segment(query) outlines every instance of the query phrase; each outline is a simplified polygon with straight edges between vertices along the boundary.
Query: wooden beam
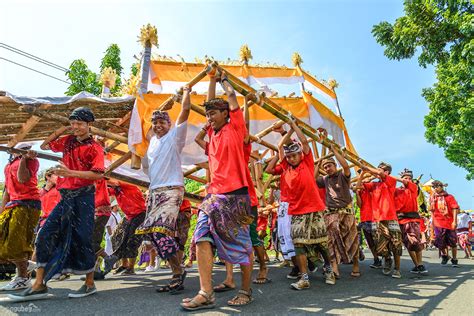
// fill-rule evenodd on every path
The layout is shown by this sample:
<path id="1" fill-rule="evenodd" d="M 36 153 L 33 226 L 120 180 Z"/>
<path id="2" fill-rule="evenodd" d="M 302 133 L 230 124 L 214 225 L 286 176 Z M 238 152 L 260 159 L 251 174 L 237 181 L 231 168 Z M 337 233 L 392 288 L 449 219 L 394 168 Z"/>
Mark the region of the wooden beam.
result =
<path id="1" fill-rule="evenodd" d="M 141 157 L 135 154 L 132 154 L 131 159 L 131 167 L 132 169 L 137 170 L 141 169 Z"/>
<path id="2" fill-rule="evenodd" d="M 113 162 L 105 171 L 104 175 L 106 175 L 106 176 L 112 172 L 114 170 L 131 158 L 132 154 L 133 153 L 129 151 L 118 159 Z"/>
<path id="3" fill-rule="evenodd" d="M 114 141 L 113 143 L 108 146 L 104 148 L 104 150 L 106 153 L 110 152 L 122 143 L 118 141 Z"/>
<path id="4" fill-rule="evenodd" d="M 189 177 L 187 176 L 191 175 L 199 170 L 203 169 L 201 168 L 203 167 L 196 166 L 192 168 L 185 172 L 184 171 L 184 175 L 183 173 L 184 177 Z"/>
<path id="5" fill-rule="evenodd" d="M 192 175 L 189 175 L 186 177 L 192 180 L 196 181 L 203 184 L 207 184 L 207 181 L 206 180 Z"/>
<path id="6" fill-rule="evenodd" d="M 33 115 L 24 123 L 16 135 L 8 142 L 8 146 L 11 147 L 15 146 L 17 143 L 21 142 L 34 127 L 38 124 L 41 119 L 41 118 L 35 115 Z"/>

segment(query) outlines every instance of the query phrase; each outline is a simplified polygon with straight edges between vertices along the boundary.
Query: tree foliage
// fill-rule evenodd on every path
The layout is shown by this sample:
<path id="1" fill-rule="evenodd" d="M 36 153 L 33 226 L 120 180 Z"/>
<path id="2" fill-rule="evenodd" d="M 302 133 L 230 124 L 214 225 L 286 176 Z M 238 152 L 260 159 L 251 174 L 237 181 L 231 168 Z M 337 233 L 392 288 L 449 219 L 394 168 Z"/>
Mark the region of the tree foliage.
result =
<path id="1" fill-rule="evenodd" d="M 68 95 L 74 95 L 80 92 L 85 91 L 98 96 L 102 93 L 102 86 L 99 80 L 99 75 L 89 69 L 86 63 L 83 59 L 76 59 L 71 64 L 67 73 L 67 75 L 71 83 L 65 94 Z M 111 44 L 107 49 L 101 61 L 100 68 L 100 73 L 107 67 L 111 67 L 117 72 L 116 86 L 110 91 L 114 95 L 118 95 L 121 85 L 121 77 L 122 70 L 120 54 L 120 47 L 116 44 Z"/>
<path id="2" fill-rule="evenodd" d="M 100 95 L 101 91 L 101 84 L 99 83 L 97 74 L 91 71 L 88 67 L 86 63 L 83 59 L 75 59 L 71 64 L 67 73 L 67 75 L 71 83 L 67 90 L 65 94 L 70 96 L 74 95 L 83 91 L 89 92 L 95 95 Z"/>
<path id="3" fill-rule="evenodd" d="M 120 54 L 120 47 L 116 44 L 111 44 L 107 49 L 104 56 L 101 61 L 100 70 L 101 74 L 105 68 L 110 67 L 116 71 L 117 77 L 115 83 L 115 87 L 111 91 L 112 95 L 116 95 L 120 89 L 122 83 L 121 80 L 121 76 L 123 68 L 122 69 Z"/>
<path id="4" fill-rule="evenodd" d="M 429 106 L 429 112 L 425 117 L 424 124 L 426 129 L 425 138 L 430 142 L 442 147 L 447 158 L 456 165 L 467 170 L 467 179 L 474 179 L 474 100 L 473 96 L 474 46 L 474 7 L 470 0 L 405 0 L 404 5 L 405 16 L 396 19 L 395 23 L 382 22 L 374 26 L 372 32 L 377 42 L 385 48 L 384 53 L 388 58 L 398 60 L 410 58 L 418 54 L 418 61 L 420 66 L 435 65 L 437 81 L 432 87 L 423 89 L 422 94 Z"/>

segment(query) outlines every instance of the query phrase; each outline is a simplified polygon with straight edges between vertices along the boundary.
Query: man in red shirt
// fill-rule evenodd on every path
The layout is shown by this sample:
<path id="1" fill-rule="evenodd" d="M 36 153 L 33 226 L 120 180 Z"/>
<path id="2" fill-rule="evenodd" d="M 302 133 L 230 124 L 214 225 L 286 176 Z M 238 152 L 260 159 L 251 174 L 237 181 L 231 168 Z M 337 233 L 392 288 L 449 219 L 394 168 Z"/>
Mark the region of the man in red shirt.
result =
<path id="1" fill-rule="evenodd" d="M 281 178 L 288 186 L 288 191 L 287 200 L 289 204 L 288 214 L 292 215 L 291 222 L 291 235 L 295 248 L 297 265 L 301 274 L 300 280 L 290 285 L 297 290 L 309 289 L 310 285 L 308 274 L 307 257 L 316 259 L 316 251 L 320 252 L 325 262 L 324 267 L 327 284 L 335 284 L 335 277 L 331 267 L 328 249 L 328 239 L 326 227 L 324 220 L 324 212 L 325 206 L 319 195 L 316 184 L 314 180 L 314 160 L 307 140 L 305 136 L 299 128 L 293 118 L 290 118 L 292 130 L 280 141 L 279 150 L 284 152 L 285 159 L 277 166 L 278 156 L 273 157 L 265 171 L 271 174 L 281 174 Z M 294 130 L 302 144 L 295 142 L 285 145 L 290 138 Z"/>
<path id="2" fill-rule="evenodd" d="M 39 192 L 37 186 L 37 173 L 39 166 L 39 162 L 34 151 L 29 150 L 25 155 L 14 154 L 12 158 L 5 167 L 5 189 L 0 210 L 0 262 L 12 262 L 16 267 L 18 272 L 15 278 L 6 285 L 2 287 L 2 290 L 9 291 L 28 288 L 32 285 L 27 271 L 28 265 L 28 260 L 32 254 L 33 248 L 34 230 L 38 222 L 41 210 L 41 205 Z M 30 149 L 32 145 L 26 144 L 21 144 L 16 148 L 23 149 Z"/>
<path id="3" fill-rule="evenodd" d="M 236 93 L 223 73 L 220 77 L 220 82 L 227 96 L 227 101 L 220 98 L 214 98 L 204 103 L 208 124 L 207 133 L 209 140 L 206 151 L 209 158 L 210 181 L 207 190 L 208 194 L 200 206 L 198 218 L 193 239 L 196 244 L 198 264 L 200 277 L 200 291 L 193 299 L 185 299 L 181 305 L 184 310 L 192 310 L 215 307 L 215 297 L 212 285 L 213 246 L 220 258 L 232 264 L 240 264 L 242 272 L 242 288 L 236 296 L 228 302 L 229 305 L 236 306 L 246 305 L 252 302 L 250 285 L 251 279 L 251 260 L 252 246 L 249 233 L 249 225 L 253 220 L 251 215 L 247 176 L 247 163 L 245 159 L 243 146 L 246 129 L 244 118 L 237 101 Z M 215 91 L 216 77 L 211 75 L 209 87 L 209 91 Z"/>
<path id="4" fill-rule="evenodd" d="M 134 275 L 135 260 L 138 255 L 138 250 L 143 240 L 143 234 L 136 234 L 136 229 L 144 222 L 146 214 L 146 206 L 145 199 L 141 190 L 137 186 L 122 182 L 108 179 L 109 193 L 116 198 L 117 202 L 125 217 L 117 226 L 111 238 L 113 254 L 105 258 L 104 276 L 111 271 L 114 265 L 118 260 L 122 259 L 122 265 L 113 273 L 117 274 L 120 273 L 123 275 Z"/>
<path id="5" fill-rule="evenodd" d="M 391 272 L 393 278 L 401 278 L 400 267 L 400 258 L 402 254 L 402 242 L 401 233 L 396 212 L 394 194 L 395 192 L 397 179 L 391 176 L 392 166 L 383 162 L 379 164 L 378 168 L 374 168 L 363 166 L 362 169 L 372 174 L 381 180 L 362 184 L 364 188 L 370 193 L 372 198 L 373 215 L 375 235 L 375 239 L 377 254 L 385 258 L 383 273 L 388 276 Z M 395 263 L 395 268 L 392 274 L 392 262 L 391 255 L 393 255 Z"/>
<path id="6" fill-rule="evenodd" d="M 45 173 L 45 180 L 46 182 L 44 186 L 40 191 L 40 194 L 42 211 L 39 225 L 42 227 L 50 213 L 59 202 L 61 198 L 60 193 L 57 189 L 57 184 L 58 176 L 54 172 L 54 168 L 49 168 Z"/>
<path id="7" fill-rule="evenodd" d="M 107 187 L 107 181 L 104 179 L 99 179 L 95 184 L 96 191 L 95 192 L 95 208 L 94 227 L 92 239 L 93 245 L 93 249 L 97 259 L 105 256 L 105 252 L 101 245 L 104 236 L 105 230 L 106 225 L 109 219 L 111 212 L 111 206 L 109 194 Z M 97 269 L 94 273 L 94 279 L 99 280 L 103 279 L 103 275 L 100 270 L 100 266 L 96 264 Z"/>
<path id="8" fill-rule="evenodd" d="M 413 172 L 405 168 L 404 171 L 400 173 L 402 180 L 403 186 L 395 190 L 395 199 L 398 219 L 402 235 L 403 242 L 415 266 L 410 272 L 413 273 L 424 274 L 428 273 L 422 261 L 422 254 L 423 246 L 421 241 L 420 220 L 421 218 L 418 212 L 418 186 L 413 181 Z"/>
<path id="9" fill-rule="evenodd" d="M 438 180 L 434 180 L 432 184 L 433 192 L 430 198 L 430 210 L 432 214 L 435 238 L 434 245 L 440 250 L 442 257 L 441 265 L 446 265 L 449 259 L 448 251 L 451 247 L 452 255 L 451 263 L 453 267 L 458 267 L 457 250 L 457 235 L 456 231 L 457 225 L 457 214 L 460 208 L 453 195 L 447 193 L 444 189 L 445 184 Z"/>
<path id="10" fill-rule="evenodd" d="M 356 198 L 356 202 L 360 210 L 360 219 L 359 228 L 362 232 L 369 248 L 373 256 L 374 261 L 369 267 L 376 269 L 382 268 L 382 263 L 378 256 L 376 250 L 376 246 L 374 241 L 373 218 L 372 198 L 370 192 L 364 189 L 362 183 L 370 182 L 366 176 L 366 174 L 363 170 L 359 177 L 355 188 Z"/>
<path id="11" fill-rule="evenodd" d="M 47 138 L 41 146 L 43 150 L 50 149 L 56 152 L 63 152 L 63 157 L 59 166 L 54 169 L 54 173 L 59 176 L 57 183 L 57 187 L 61 194 L 61 200 L 51 213 L 39 233 L 36 240 L 37 265 L 36 280 L 32 287 L 19 294 L 8 296 L 14 300 L 29 300 L 47 297 L 48 289 L 45 283 L 55 275 L 62 273 L 86 274 L 85 284 L 78 290 L 69 294 L 70 298 L 84 297 L 96 293 L 96 289 L 93 278 L 95 262 L 95 257 L 92 245 L 92 238 L 94 219 L 94 182 L 103 177 L 104 167 L 104 156 L 103 149 L 92 137 L 89 132 L 91 123 L 95 120 L 91 110 L 85 107 L 75 108 L 69 117 L 70 127 L 73 134 L 58 138 L 68 127 L 63 127 Z"/>

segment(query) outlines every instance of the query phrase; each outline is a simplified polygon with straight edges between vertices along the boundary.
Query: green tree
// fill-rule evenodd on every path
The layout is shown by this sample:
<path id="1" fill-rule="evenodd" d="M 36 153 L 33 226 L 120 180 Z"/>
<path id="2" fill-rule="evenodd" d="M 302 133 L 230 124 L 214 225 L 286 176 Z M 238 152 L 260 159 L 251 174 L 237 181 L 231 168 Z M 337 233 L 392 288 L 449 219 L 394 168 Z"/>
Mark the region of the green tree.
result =
<path id="1" fill-rule="evenodd" d="M 101 61 L 100 70 L 101 74 L 105 68 L 110 67 L 116 71 L 117 77 L 115 83 L 115 87 L 111 91 L 112 95 L 116 95 L 120 89 L 122 83 L 121 80 L 121 76 L 123 68 L 122 69 L 120 54 L 120 47 L 116 44 L 111 44 L 107 49 L 104 56 Z"/>
<path id="2" fill-rule="evenodd" d="M 447 158 L 456 165 L 467 170 L 467 179 L 474 180 L 474 99 L 473 95 L 474 47 L 474 7 L 471 1 L 467 0 L 405 0 L 404 5 L 405 16 L 399 18 L 392 24 L 388 22 L 381 22 L 373 27 L 372 32 L 377 42 L 385 48 L 384 53 L 388 58 L 398 60 L 411 58 L 418 53 L 418 61 L 420 66 L 435 65 L 437 81 L 432 87 L 423 89 L 422 94 L 429 106 L 429 112 L 425 117 L 424 124 L 426 129 L 425 138 L 430 142 L 437 145 L 443 149 Z"/>
<path id="3" fill-rule="evenodd" d="M 89 92 L 95 95 L 100 95 L 101 91 L 101 84 L 99 83 L 97 74 L 91 71 L 83 59 L 75 59 L 71 64 L 67 73 L 66 74 L 70 80 L 71 84 L 68 88 L 65 94 L 71 96 L 83 91 Z"/>

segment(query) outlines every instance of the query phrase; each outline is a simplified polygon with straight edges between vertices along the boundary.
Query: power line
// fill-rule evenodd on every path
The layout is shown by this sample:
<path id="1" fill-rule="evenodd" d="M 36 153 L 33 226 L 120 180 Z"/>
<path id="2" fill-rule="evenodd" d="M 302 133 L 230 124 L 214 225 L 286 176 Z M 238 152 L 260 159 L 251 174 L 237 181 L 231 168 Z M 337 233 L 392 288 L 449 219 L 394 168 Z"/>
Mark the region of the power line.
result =
<path id="1" fill-rule="evenodd" d="M 25 57 L 26 57 L 54 68 L 61 71 L 66 72 L 68 71 L 68 69 L 56 64 L 36 56 L 19 49 L 6 44 L 0 42 L 0 47 L 21 55 Z"/>
<path id="2" fill-rule="evenodd" d="M 11 63 L 21 67 L 25 68 L 43 75 L 51 78 L 65 83 L 69 85 L 70 85 L 70 83 L 66 81 L 48 74 L 45 73 L 29 67 L 19 63 L 13 61 L 5 58 L 4 57 L 0 57 L 0 60 L 4 60 Z"/>

